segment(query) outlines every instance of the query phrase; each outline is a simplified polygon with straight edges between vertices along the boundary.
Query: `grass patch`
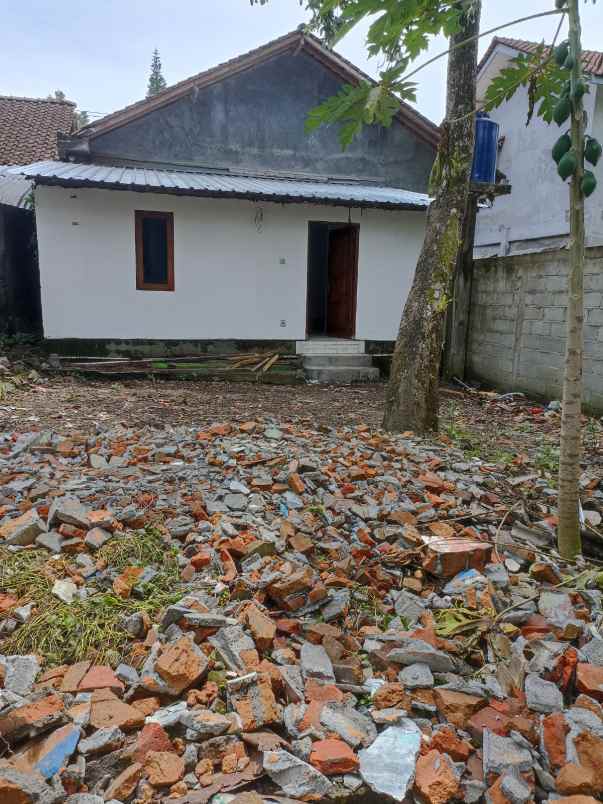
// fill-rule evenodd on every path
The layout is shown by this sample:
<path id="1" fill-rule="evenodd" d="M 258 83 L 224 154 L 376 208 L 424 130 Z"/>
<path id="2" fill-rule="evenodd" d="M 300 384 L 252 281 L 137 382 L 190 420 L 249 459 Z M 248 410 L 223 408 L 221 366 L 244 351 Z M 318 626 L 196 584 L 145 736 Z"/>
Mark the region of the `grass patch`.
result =
<path id="1" fill-rule="evenodd" d="M 128 657 L 132 639 L 121 624 L 123 618 L 138 611 L 145 612 L 151 617 L 181 597 L 179 573 L 175 555 L 165 544 L 156 529 L 147 529 L 116 536 L 96 555 L 120 571 L 129 566 L 153 566 L 159 573 L 143 589 L 143 597 L 123 600 L 111 591 L 98 591 L 86 599 L 67 604 L 52 595 L 51 589 L 56 579 L 67 577 L 65 559 L 49 560 L 46 550 L 22 551 L 15 553 L 0 549 L 0 590 L 16 595 L 22 605 L 34 600 L 37 610 L 31 619 L 0 644 L 0 651 L 5 654 L 36 654 L 44 657 L 47 666 L 67 664 L 87 659 L 114 666 Z"/>
<path id="2" fill-rule="evenodd" d="M 545 474 L 557 475 L 559 471 L 559 461 L 560 459 L 559 448 L 547 443 L 542 443 L 534 458 L 536 468 Z"/>

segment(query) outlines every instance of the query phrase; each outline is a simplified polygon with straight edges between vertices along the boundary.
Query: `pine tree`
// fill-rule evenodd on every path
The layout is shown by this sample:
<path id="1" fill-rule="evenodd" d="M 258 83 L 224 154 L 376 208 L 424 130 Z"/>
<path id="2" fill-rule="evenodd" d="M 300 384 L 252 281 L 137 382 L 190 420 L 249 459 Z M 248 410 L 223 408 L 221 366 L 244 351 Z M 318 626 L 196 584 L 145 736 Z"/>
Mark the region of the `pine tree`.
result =
<path id="1" fill-rule="evenodd" d="M 151 97 L 157 94 L 166 88 L 167 84 L 162 74 L 162 65 L 158 49 L 156 47 L 152 55 L 151 70 L 148 83 L 147 93 L 147 97 Z"/>

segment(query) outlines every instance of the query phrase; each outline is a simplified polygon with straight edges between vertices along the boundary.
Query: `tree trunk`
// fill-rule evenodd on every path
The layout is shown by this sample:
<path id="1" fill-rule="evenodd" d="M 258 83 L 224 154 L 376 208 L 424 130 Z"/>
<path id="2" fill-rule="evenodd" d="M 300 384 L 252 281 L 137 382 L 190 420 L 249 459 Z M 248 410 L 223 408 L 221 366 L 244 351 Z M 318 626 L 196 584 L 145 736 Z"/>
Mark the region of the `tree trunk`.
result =
<path id="1" fill-rule="evenodd" d="M 463 16 L 460 30 L 452 36 L 448 65 L 447 98 L 447 111 L 432 177 L 435 198 L 428 211 L 424 244 L 416 267 L 414 279 L 403 313 L 395 348 L 385 402 L 384 429 L 396 432 L 407 430 L 422 432 L 438 429 L 438 388 L 446 309 L 449 301 L 454 272 L 462 245 L 463 224 L 469 199 L 470 179 L 475 135 L 473 114 L 476 104 L 477 38 L 462 47 L 453 47 L 478 34 L 482 0 L 475 0 L 470 11 Z"/>
<path id="2" fill-rule="evenodd" d="M 566 350 L 564 367 L 559 479 L 559 506 L 558 544 L 560 555 L 571 559 L 581 552 L 579 487 L 581 450 L 581 422 L 583 343 L 583 282 L 585 250 L 584 196 L 581 185 L 584 174 L 584 112 L 582 99 L 573 101 L 571 133 L 572 145 L 578 158 L 578 167 L 572 179 L 570 189 L 570 223 L 569 264 Z M 579 12 L 579 0 L 569 0 L 568 7 L 570 50 L 575 60 L 571 78 L 572 92 L 577 82 L 582 79 L 581 26 Z"/>

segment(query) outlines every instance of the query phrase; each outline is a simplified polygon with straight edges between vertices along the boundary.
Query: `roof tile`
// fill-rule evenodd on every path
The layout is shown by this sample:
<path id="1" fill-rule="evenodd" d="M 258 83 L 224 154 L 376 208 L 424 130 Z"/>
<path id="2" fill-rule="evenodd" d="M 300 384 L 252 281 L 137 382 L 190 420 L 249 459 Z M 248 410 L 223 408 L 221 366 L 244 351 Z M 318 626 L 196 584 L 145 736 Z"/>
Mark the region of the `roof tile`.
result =
<path id="1" fill-rule="evenodd" d="M 502 37 L 494 37 L 489 47 L 487 52 L 481 62 L 480 68 L 485 62 L 497 45 L 504 45 L 512 48 L 524 53 L 534 53 L 541 45 L 541 43 L 518 39 Z M 586 74 L 598 77 L 603 77 L 603 52 L 597 51 L 583 50 L 583 69 Z"/>
<path id="2" fill-rule="evenodd" d="M 56 159 L 58 155 L 57 148 L 57 133 L 69 134 L 73 126 L 75 103 L 68 101 L 62 101 L 51 99 L 40 99 L 5 96 L 0 96 L 0 164 L 7 165 L 25 164 L 45 159 Z"/>

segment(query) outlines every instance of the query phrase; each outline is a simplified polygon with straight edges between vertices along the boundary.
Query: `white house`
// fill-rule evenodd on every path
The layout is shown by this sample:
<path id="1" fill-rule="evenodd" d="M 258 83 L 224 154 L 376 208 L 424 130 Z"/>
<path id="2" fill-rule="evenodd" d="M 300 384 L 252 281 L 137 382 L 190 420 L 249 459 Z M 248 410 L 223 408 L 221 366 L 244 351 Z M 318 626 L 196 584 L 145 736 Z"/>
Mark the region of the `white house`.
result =
<path id="1" fill-rule="evenodd" d="M 520 87 L 512 98 L 490 113 L 490 117 L 500 124 L 500 145 L 498 167 L 507 177 L 512 186 L 512 194 L 498 198 L 491 209 L 481 209 L 478 216 L 476 243 L 476 257 L 521 253 L 563 245 L 569 233 L 569 191 L 558 175 L 551 154 L 552 147 L 567 126 L 560 129 L 555 123 L 548 124 L 535 114 L 530 124 L 526 126 L 528 106 L 527 88 Z M 482 100 L 492 79 L 519 54 L 532 52 L 539 46 L 534 42 L 496 37 L 478 67 L 478 100 Z M 590 92 L 583 99 L 588 119 L 587 133 L 603 142 L 603 53 L 586 51 L 584 55 L 584 66 Z M 599 190 L 586 203 L 587 245 L 603 245 L 603 194 Z M 603 161 L 593 170 L 603 188 Z"/>
<path id="2" fill-rule="evenodd" d="M 368 127 L 347 151 L 342 152 L 335 128 L 322 128 L 306 136 L 303 123 L 309 110 L 338 91 L 342 84 L 371 80 L 312 36 L 296 31 L 248 54 L 178 84 L 157 95 L 99 120 L 60 142 L 60 160 L 33 164 L 19 170 L 34 182 L 44 336 L 51 341 L 105 342 L 112 345 L 143 341 L 210 343 L 216 341 L 287 342 L 290 348 L 316 336 L 355 340 L 361 352 L 367 342 L 393 341 L 423 238 L 428 178 L 438 139 L 438 128 L 404 104 L 389 129 Z"/>

